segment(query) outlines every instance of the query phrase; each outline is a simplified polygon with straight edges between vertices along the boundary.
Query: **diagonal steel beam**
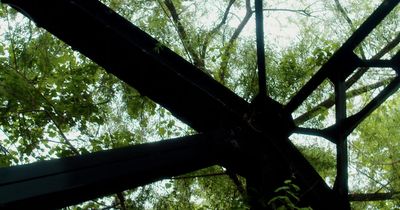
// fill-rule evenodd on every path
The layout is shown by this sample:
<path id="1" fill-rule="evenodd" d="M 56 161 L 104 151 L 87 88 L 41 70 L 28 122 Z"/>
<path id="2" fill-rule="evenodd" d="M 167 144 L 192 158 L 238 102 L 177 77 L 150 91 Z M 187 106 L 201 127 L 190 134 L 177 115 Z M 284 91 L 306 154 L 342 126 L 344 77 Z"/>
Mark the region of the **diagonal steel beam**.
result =
<path id="1" fill-rule="evenodd" d="M 289 102 L 284 109 L 290 113 L 296 110 L 307 97 L 326 79 L 332 79 L 336 76 L 339 75 L 346 78 L 350 73 L 358 67 L 363 66 L 363 62 L 355 55 L 353 51 L 365 38 L 394 8 L 400 1 L 400 0 L 384 0 L 382 3 L 367 19 L 352 35 L 334 54 L 321 68 L 300 90 Z"/>
<path id="2" fill-rule="evenodd" d="M 73 48 L 88 57 L 111 73 L 115 75 L 157 103 L 166 108 L 176 117 L 198 131 L 206 131 L 216 129 L 222 124 L 231 124 L 234 118 L 241 118 L 247 109 L 247 103 L 231 91 L 179 56 L 119 15 L 98 1 L 92 0 L 2 0 L 2 2 L 10 5 L 20 11 L 35 22 L 38 26 L 44 28 L 65 42 Z"/>
<path id="3" fill-rule="evenodd" d="M 347 137 L 352 130 L 366 117 L 399 88 L 398 77 L 383 91 L 375 98 L 361 111 L 352 117 L 346 118 L 346 78 L 358 67 L 393 67 L 396 71 L 397 55 L 391 60 L 361 60 L 353 51 L 378 24 L 389 14 L 400 1 L 400 0 L 385 0 L 335 53 L 307 83 L 302 88 L 289 102 L 284 109 L 290 113 L 296 110 L 312 92 L 316 90 L 319 85 L 326 79 L 330 80 L 334 83 L 335 89 L 336 121 L 335 125 L 323 130 L 312 129 L 296 128 L 295 131 L 305 133 L 314 133 L 315 135 L 322 136 L 336 143 L 337 153 L 337 174 L 334 189 L 338 194 L 340 202 L 345 206 L 348 201 L 348 154 Z"/>
<path id="4" fill-rule="evenodd" d="M 361 110 L 357 113 L 347 118 L 343 119 L 342 125 L 342 129 L 341 133 L 342 133 L 346 136 L 350 135 L 359 124 L 381 105 L 400 88 L 400 77 L 397 76 L 374 98 Z M 330 137 L 327 137 L 332 139 L 336 138 L 336 137 L 339 132 L 339 128 L 337 125 L 333 125 L 328 127 L 321 131 L 325 133 Z"/>
<path id="5" fill-rule="evenodd" d="M 221 162 L 221 165 L 237 173 L 246 178 L 247 192 L 250 199 L 250 204 L 253 209 L 265 209 L 268 201 L 278 195 L 274 192 L 277 188 L 282 187 L 283 182 L 289 179 L 294 179 L 293 182 L 300 187 L 299 197 L 301 202 L 299 205 L 303 207 L 310 206 L 314 209 L 348 209 L 348 203 L 341 202 L 337 193 L 330 189 L 324 181 L 311 165 L 291 142 L 284 136 L 278 136 L 273 140 L 270 139 L 271 133 L 258 133 L 248 129 L 241 128 L 232 132 L 236 133 L 230 141 L 237 141 L 239 146 L 235 152 L 227 153 L 228 157 Z"/>
<path id="6" fill-rule="evenodd" d="M 115 74 L 146 94 L 154 100 L 167 108 L 194 128 L 200 130 L 214 129 L 221 126 L 229 126 L 231 120 L 242 117 L 247 108 L 247 104 L 241 99 L 174 54 L 167 49 L 156 52 L 157 42 L 146 35 L 141 31 L 99 3 L 91 0 L 82 1 L 55 1 L 45 0 L 29 1 L 5 0 L 4 2 L 12 3 L 14 7 L 27 14 L 41 26 L 45 28 L 104 67 L 109 71 Z M 262 159 L 263 163 L 270 165 L 277 170 L 270 171 L 271 176 L 280 177 L 279 174 L 291 174 L 290 170 L 294 164 L 298 173 L 307 178 L 302 178 L 301 185 L 306 191 L 308 203 L 316 195 L 320 196 L 323 191 L 323 202 L 331 199 L 325 199 L 331 195 L 329 189 L 313 169 L 304 165 L 308 162 L 303 158 L 296 156 L 295 160 L 283 160 L 284 154 L 298 150 L 283 143 L 278 152 L 275 147 L 264 147 L 262 154 L 279 154 L 276 160 L 267 163 Z M 253 164 L 251 159 L 245 162 L 239 161 L 238 167 L 245 167 Z M 25 182 L 23 186 L 35 190 L 38 186 L 30 186 Z M 324 203 L 315 198 L 316 205 L 320 207 Z M 264 186 L 266 190 L 274 191 L 270 186 Z M 128 71 L 132 66 L 136 66 L 135 71 Z M 92 185 L 86 183 L 81 187 L 91 187 Z M 253 167 L 252 172 L 257 173 L 257 167 Z M 72 173 L 64 178 L 75 177 Z M 180 100 L 186 96 L 188 100 Z M 36 168 L 26 171 L 36 171 Z M 252 154 L 252 150 L 246 153 Z M 129 181 L 123 185 L 129 185 Z M 79 197 L 78 199 L 90 199 Z M 49 185 L 44 183 L 43 187 Z M 92 193 L 89 189 L 87 193 Z M 66 197 L 72 196 L 77 195 L 73 194 Z"/>
<path id="7" fill-rule="evenodd" d="M 24 13 L 37 23 L 75 48 L 158 103 L 170 110 L 173 114 L 199 131 L 204 131 L 232 125 L 231 121 L 240 120 L 247 110 L 247 103 L 218 83 L 166 48 L 160 46 L 158 42 L 97 1 L 93 0 L 61 0 L 57 1 L 45 0 L 26 1 L 22 0 L 3 0 Z M 178 144 L 168 143 L 173 149 L 166 151 L 167 146 L 152 148 L 145 145 L 132 148 L 131 154 L 133 159 L 118 159 L 110 162 L 102 156 L 92 156 L 94 162 L 86 156 L 78 157 L 72 164 L 71 159 L 55 160 L 57 165 L 50 161 L 31 165 L 9 168 L 0 170 L 5 179 L 0 186 L 0 193 L 10 192 L 18 192 L 18 189 L 29 189 L 28 193 L 13 193 L 11 197 L 25 196 L 23 202 L 4 196 L 7 204 L 23 205 L 40 201 L 54 200 L 54 206 L 66 204 L 59 198 L 66 196 L 71 204 L 109 193 L 144 184 L 162 178 L 204 167 L 217 163 L 216 157 L 201 159 L 202 152 L 210 150 L 210 146 L 204 138 L 199 136 L 188 138 Z M 311 203 L 320 210 L 327 204 L 333 209 L 337 209 L 335 194 L 328 188 L 321 178 L 292 144 L 285 139 L 271 140 L 276 134 L 266 135 L 265 145 L 253 144 L 244 152 L 251 156 L 247 161 L 239 160 L 235 167 L 229 164 L 237 156 L 234 152 L 232 157 L 225 159 L 228 167 L 246 168 L 242 173 L 248 173 L 249 180 L 264 181 L 278 180 L 294 173 L 298 178 L 300 186 L 305 190 L 303 199 L 307 203 Z M 363 62 L 355 55 L 347 49 L 353 48 L 370 29 L 370 25 L 354 36 L 341 48 L 343 52 L 333 57 L 321 72 L 288 104 L 286 111 L 292 112 L 309 92 L 324 79 L 333 77 L 332 68 L 342 68 L 343 77 Z M 374 17 L 378 19 L 383 18 L 393 2 L 397 5 L 397 0 L 385 4 Z M 263 190 L 272 191 L 271 185 L 262 185 Z M 348 61 L 349 66 L 338 64 L 342 61 Z M 252 137 L 252 130 L 242 142 Z M 260 165 L 247 170 L 254 162 Z M 109 151 L 109 154 L 123 154 L 121 152 Z M 270 175 L 262 174 L 260 178 L 258 173 L 267 171 Z M 252 153 L 261 154 L 253 159 Z M 119 168 L 129 168 L 124 172 Z M 106 175 L 105 171 L 114 171 Z M 81 161 L 75 161 L 81 158 L 86 158 Z M 274 118 L 268 118 L 270 123 Z M 10 176 L 17 176 L 16 180 Z M 83 197 L 80 192 L 86 193 Z M 23 174 L 22 178 L 17 175 Z M 270 157 L 269 161 L 264 159 Z M 271 165 L 264 168 L 266 164 Z"/>
<path id="8" fill-rule="evenodd" d="M 43 209 L 53 209 L 75 204 L 88 200 L 129 189 L 159 180 L 189 172 L 217 164 L 217 160 L 212 142 L 213 135 L 197 135 L 134 146 L 55 160 L 39 162 L 31 164 L 0 169 L 0 209 L 29 209 L 33 207 L 39 207 Z"/>

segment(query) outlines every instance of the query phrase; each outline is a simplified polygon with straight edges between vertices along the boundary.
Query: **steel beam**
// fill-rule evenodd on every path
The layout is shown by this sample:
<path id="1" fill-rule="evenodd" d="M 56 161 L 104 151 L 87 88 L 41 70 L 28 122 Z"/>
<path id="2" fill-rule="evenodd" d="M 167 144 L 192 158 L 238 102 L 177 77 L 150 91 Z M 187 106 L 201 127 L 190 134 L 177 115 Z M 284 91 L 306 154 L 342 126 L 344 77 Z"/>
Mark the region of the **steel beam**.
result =
<path id="1" fill-rule="evenodd" d="M 271 140 L 269 134 L 257 134 L 252 132 L 242 135 L 244 139 L 239 141 L 241 146 L 247 154 L 242 156 L 238 152 L 234 157 L 230 157 L 226 160 L 236 161 L 233 163 L 233 172 L 236 166 L 242 166 L 242 170 L 240 174 L 245 177 L 248 191 L 248 196 L 250 196 L 251 205 L 253 209 L 265 209 L 269 200 L 277 195 L 273 191 L 282 186 L 285 181 L 291 179 L 301 189 L 299 193 L 300 203 L 300 207 L 305 207 L 310 206 L 314 209 L 348 209 L 345 203 L 341 201 L 335 192 L 327 186 L 325 182 L 310 164 L 291 142 L 287 138 L 283 137 L 277 139 Z M 228 168 L 232 168 L 230 165 L 223 165 Z"/>
<path id="2" fill-rule="evenodd" d="M 392 80 L 387 86 L 361 110 L 357 113 L 349 117 L 344 120 L 344 126 L 345 130 L 343 131 L 345 135 L 349 135 L 359 124 L 375 110 L 381 105 L 392 95 L 400 88 L 400 77 L 398 76 Z"/>
<path id="3" fill-rule="evenodd" d="M 265 56 L 264 35 L 264 29 L 263 14 L 264 16 L 263 7 L 263 0 L 255 0 L 255 4 L 256 24 L 256 33 L 257 51 L 257 55 L 258 77 L 258 86 L 259 92 L 258 94 L 262 97 L 267 97 L 267 84 L 266 69 Z"/>
<path id="4" fill-rule="evenodd" d="M 348 205 L 346 209 L 350 209 L 348 198 L 348 191 L 349 193 L 348 184 L 348 147 L 347 136 L 345 132 L 344 121 L 346 118 L 346 94 L 345 77 L 337 79 L 334 84 L 335 86 L 335 92 L 336 124 L 338 129 L 334 139 L 335 139 L 336 143 L 336 154 L 337 152 L 336 164 L 337 174 L 335 182 L 334 189 L 339 195 L 341 202 Z"/>
<path id="5" fill-rule="evenodd" d="M 192 136 L 133 146 L 60 159 L 39 162 L 31 164 L 4 168 L 0 168 L 0 209 L 30 209 L 34 207 L 42 209 L 53 209 L 75 204 L 88 200 L 129 189 L 163 179 L 211 166 L 218 163 L 214 150 L 211 135 L 200 134 Z"/>
<path id="6" fill-rule="evenodd" d="M 130 188 L 216 164 L 221 164 L 247 177 L 251 186 L 257 186 L 267 194 L 271 193 L 281 180 L 291 175 L 296 177 L 296 183 L 302 188 L 301 201 L 318 209 L 348 209 L 348 202 L 339 202 L 336 194 L 329 188 L 296 148 L 287 139 L 287 133 L 282 133 L 270 129 L 285 126 L 286 121 L 274 118 L 272 113 L 277 116 L 294 111 L 323 80 L 328 79 L 335 81 L 341 76 L 341 81 L 337 105 L 342 106 L 345 101 L 344 79 L 357 67 L 365 65 L 393 65 L 399 61 L 398 56 L 392 59 L 391 63 L 381 61 L 377 62 L 363 62 L 353 53 L 354 49 L 385 16 L 398 4 L 400 0 L 386 0 L 299 92 L 289 103 L 284 110 L 275 110 L 271 103 L 265 124 L 270 128 L 260 132 L 249 127 L 243 120 L 245 113 L 249 111 L 248 104 L 232 92 L 183 59 L 120 16 L 96 0 L 3 0 L 35 21 L 39 26 L 43 27 L 118 77 L 170 111 L 174 115 L 198 131 L 206 131 L 224 128 L 229 128 L 228 133 L 238 128 L 248 131 L 243 136 L 225 139 L 224 135 L 211 136 L 203 134 L 174 140 L 142 145 L 123 149 L 102 152 L 83 156 L 43 162 L 22 166 L 0 169 L 0 201 L 4 208 L 12 207 L 19 208 L 29 207 L 33 205 L 48 208 L 62 207 L 100 196 Z M 218 157 L 216 156 L 214 143 L 218 144 Z M 342 108 L 341 113 L 338 122 L 344 120 Z M 338 145 L 342 139 L 336 139 Z M 278 121 L 278 125 L 270 126 Z"/>
<path id="7" fill-rule="evenodd" d="M 384 0 L 382 3 L 367 19 L 349 38 L 320 69 L 300 90 L 288 103 L 285 108 L 290 113 L 296 110 L 317 87 L 326 79 L 331 79 L 339 74 L 346 77 L 354 70 L 358 67 L 363 66 L 362 60 L 355 55 L 353 51 L 365 38 L 394 8 L 400 1 L 400 0 Z"/>
<path id="8" fill-rule="evenodd" d="M 207 131 L 219 128 L 221 124 L 228 125 L 235 121 L 235 118 L 241 118 L 247 110 L 247 102 L 194 66 L 182 58 L 97 0 L 36 0 L 32 1 L 20 0 L 2 0 L 2 2 L 10 5 L 20 11 L 35 22 L 38 26 L 44 28 L 107 70 L 136 89 L 141 93 L 167 109 L 176 117 L 198 131 Z"/>

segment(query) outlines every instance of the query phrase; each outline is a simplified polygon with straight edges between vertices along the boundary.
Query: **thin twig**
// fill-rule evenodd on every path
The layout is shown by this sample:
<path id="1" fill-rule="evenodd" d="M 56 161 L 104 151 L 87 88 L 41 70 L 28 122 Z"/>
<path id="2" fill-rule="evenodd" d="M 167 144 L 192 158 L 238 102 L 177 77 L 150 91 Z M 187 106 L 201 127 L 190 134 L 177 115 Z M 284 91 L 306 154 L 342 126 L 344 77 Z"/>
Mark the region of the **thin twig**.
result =
<path id="1" fill-rule="evenodd" d="M 368 174 L 361 170 L 356 167 L 352 166 L 349 167 L 351 167 L 355 169 L 355 170 L 363 175 L 369 179 L 382 187 L 383 187 L 389 190 L 386 185 L 378 181 L 372 177 Z"/>
<path id="2" fill-rule="evenodd" d="M 242 196 L 245 196 L 246 195 L 246 191 L 242 183 L 239 179 L 237 175 L 233 172 L 231 171 L 227 171 L 227 173 L 230 178 L 234 183 L 237 188 L 237 189 Z"/>
<path id="3" fill-rule="evenodd" d="M 202 59 L 204 60 L 205 59 L 205 55 L 210 42 L 211 42 L 211 40 L 217 33 L 226 22 L 229 14 L 230 14 L 230 10 L 232 6 L 236 0 L 230 0 L 224 12 L 221 20 L 213 29 L 208 32 L 204 40 L 202 50 L 200 54 L 201 58 Z"/>
<path id="4" fill-rule="evenodd" d="M 355 32 L 356 30 L 356 29 L 352 21 L 349 17 L 346 11 L 343 7 L 339 1 L 340 0 L 334 0 L 337 8 L 342 15 L 343 17 L 349 25 L 351 29 L 352 32 Z M 362 44 L 360 44 L 360 53 L 362 58 L 365 59 L 366 59 L 365 52 L 363 48 Z"/>
<path id="5" fill-rule="evenodd" d="M 262 10 L 264 11 L 281 12 L 292 12 L 297 13 L 301 15 L 308 16 L 306 17 L 311 17 L 312 15 L 313 14 L 309 11 L 305 9 L 295 9 L 279 8 L 266 8 Z M 253 12 L 255 12 L 254 10 Z"/>
<path id="6" fill-rule="evenodd" d="M 232 53 L 233 47 L 240 34 L 243 30 L 252 16 L 253 14 L 253 10 L 252 12 L 250 0 L 246 0 L 246 13 L 244 17 L 235 30 L 229 40 L 227 44 L 224 48 L 225 48 L 223 53 L 222 54 L 222 60 L 220 64 L 219 81 L 223 84 L 225 83 L 225 79 L 227 71 L 229 60 Z"/>
<path id="7" fill-rule="evenodd" d="M 164 0 L 164 4 L 167 8 L 177 31 L 180 38 L 183 44 L 187 51 L 190 55 L 193 60 L 195 66 L 200 67 L 203 65 L 199 55 L 198 54 L 191 46 L 191 42 L 190 41 L 187 33 L 186 30 L 181 21 L 178 13 L 175 6 L 172 1 L 173 0 Z"/>
<path id="8" fill-rule="evenodd" d="M 73 146 L 71 142 L 69 140 L 65 135 L 60 126 L 53 117 L 51 113 L 50 112 L 46 110 L 46 113 L 50 120 L 52 121 L 60 135 L 64 140 L 70 148 L 71 150 L 72 151 L 73 151 L 75 155 L 79 155 L 80 154 L 78 150 L 77 150 L 75 146 Z"/>

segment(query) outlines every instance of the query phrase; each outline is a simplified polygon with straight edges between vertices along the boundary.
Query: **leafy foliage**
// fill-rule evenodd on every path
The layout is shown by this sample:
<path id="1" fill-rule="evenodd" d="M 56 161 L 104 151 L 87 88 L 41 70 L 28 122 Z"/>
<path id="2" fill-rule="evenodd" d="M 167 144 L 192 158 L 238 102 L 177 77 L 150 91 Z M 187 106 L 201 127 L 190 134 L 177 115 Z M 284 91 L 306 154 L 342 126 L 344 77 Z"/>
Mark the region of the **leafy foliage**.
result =
<path id="1" fill-rule="evenodd" d="M 297 185 L 293 184 L 292 180 L 285 180 L 284 185 L 280 187 L 275 190 L 276 196 L 269 200 L 267 204 L 271 209 L 278 210 L 309 210 L 312 208 L 301 208 L 296 205 L 300 200 L 297 194 L 300 190 L 300 189 Z"/>
<path id="2" fill-rule="evenodd" d="M 167 111 L 105 71 L 101 68 L 28 20 L 15 11 L 2 5 L 0 9 L 0 168 L 37 161 L 76 155 L 186 135 L 195 132 L 177 120 Z M 160 48 L 169 47 L 186 59 L 249 102 L 258 93 L 254 32 L 250 32 L 253 12 L 251 2 L 245 1 L 119 0 L 102 0 L 107 5 L 162 42 Z M 291 40 L 285 39 L 286 47 L 279 47 L 279 36 L 272 36 L 272 28 L 266 27 L 267 50 L 266 54 L 269 96 L 285 104 L 308 80 L 376 6 L 378 1 L 341 1 L 351 21 L 349 24 L 332 1 L 313 1 L 303 0 L 293 3 L 293 7 L 282 19 L 282 10 L 271 10 L 266 13 L 266 23 L 271 24 L 281 21 L 281 25 L 287 25 L 301 29 Z M 121 193 L 124 201 L 117 195 L 90 201 L 72 208 L 77 209 L 99 208 L 156 209 L 246 209 L 246 196 L 226 173 L 225 169 L 216 166 L 185 175 Z M 366 120 L 351 137 L 351 163 L 350 174 L 355 183 L 350 186 L 352 193 L 367 192 L 400 192 L 399 148 L 399 96 L 395 96 Z M 332 122 L 331 84 L 327 81 L 295 114 L 304 116 L 300 123 L 312 127 L 323 127 Z M 373 56 L 398 36 L 399 11 L 399 6 L 385 21 L 357 50 L 357 54 Z M 348 104 L 352 112 L 368 101 L 386 84 L 371 86 L 372 81 L 381 81 L 394 75 L 371 70 L 347 92 L 353 91 Z M 334 152 L 328 147 L 307 143 L 308 139 L 298 146 L 326 180 L 334 180 L 335 168 Z M 276 192 L 280 195 L 268 202 L 276 208 L 295 209 L 297 187 L 289 181 Z M 389 201 L 353 203 L 355 209 L 394 209 L 400 206 L 397 196 Z M 279 1 L 268 1 L 266 6 L 271 8 L 290 7 Z M 398 51 L 398 47 L 385 52 L 385 57 L 391 57 Z M 208 174 L 220 174 L 213 176 L 202 176 Z M 240 177 L 239 182 L 246 183 Z"/>

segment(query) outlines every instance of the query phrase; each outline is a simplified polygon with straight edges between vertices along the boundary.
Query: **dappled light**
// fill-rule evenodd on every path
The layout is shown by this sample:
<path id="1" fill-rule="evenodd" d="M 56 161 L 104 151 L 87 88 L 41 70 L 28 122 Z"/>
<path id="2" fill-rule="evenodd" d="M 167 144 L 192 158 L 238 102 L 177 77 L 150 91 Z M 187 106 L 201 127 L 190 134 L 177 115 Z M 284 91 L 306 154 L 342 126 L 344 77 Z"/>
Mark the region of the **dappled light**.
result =
<path id="1" fill-rule="evenodd" d="M 395 209 L 400 207 L 399 127 L 400 115 L 400 67 L 399 0 L 270 1 L 236 0 L 216 1 L 148 0 L 0 0 L 0 207 L 23 209 L 31 207 L 81 209 L 307 209 Z"/>

